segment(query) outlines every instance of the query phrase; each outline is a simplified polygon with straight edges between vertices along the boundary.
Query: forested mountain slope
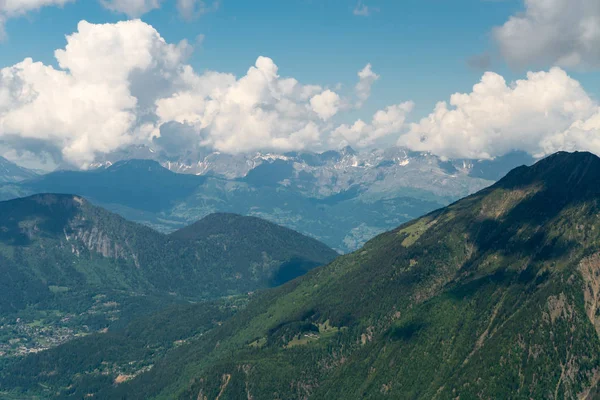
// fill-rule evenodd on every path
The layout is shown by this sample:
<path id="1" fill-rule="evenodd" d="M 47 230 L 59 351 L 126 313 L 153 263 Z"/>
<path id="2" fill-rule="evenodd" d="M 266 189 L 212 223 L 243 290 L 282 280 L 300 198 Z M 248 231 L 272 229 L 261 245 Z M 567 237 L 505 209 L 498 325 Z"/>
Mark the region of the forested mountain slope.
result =
<path id="1" fill-rule="evenodd" d="M 149 371 L 121 384 L 95 385 L 74 374 L 66 379 L 70 389 L 59 393 L 66 398 L 73 392 L 94 394 L 94 398 L 270 399 L 393 398 L 593 398 L 598 386 L 600 363 L 599 323 L 597 317 L 600 281 L 600 159 L 589 153 L 558 153 L 530 167 L 517 168 L 492 187 L 372 239 L 366 246 L 281 287 L 257 295 L 245 309 L 199 338 L 172 350 Z M 30 378 L 45 381 L 53 365 L 41 363 L 53 354 L 49 352 L 23 361 L 43 368 L 30 368 Z M 6 369 L 1 382 L 10 387 L 24 368 Z M 85 376 L 94 383 L 93 373 Z"/>
<path id="2" fill-rule="evenodd" d="M 339 154 L 321 155 L 322 160 L 311 162 L 312 167 L 295 157 L 282 159 L 266 160 L 248 171 L 248 175 L 232 178 L 217 176 L 200 176 L 172 172 L 154 160 L 128 159 L 116 162 L 105 168 L 82 171 L 57 171 L 20 182 L 0 183 L 0 201 L 42 193 L 68 193 L 78 195 L 112 212 L 165 233 L 171 233 L 213 213 L 231 213 L 256 216 L 311 236 L 342 252 L 354 250 L 377 234 L 445 205 L 458 198 L 488 185 L 493 181 L 472 176 L 450 165 L 440 164 L 436 158 L 431 156 L 408 157 L 406 152 L 390 155 L 383 160 L 380 156 L 364 159 L 349 151 L 346 155 Z M 320 165 L 331 157 L 337 161 L 332 164 Z"/>
<path id="3" fill-rule="evenodd" d="M 51 287 L 63 287 L 71 291 L 90 288 L 146 292 L 168 292 L 186 297 L 207 298 L 244 292 L 266 286 L 279 272 L 280 268 L 294 262 L 304 265 L 308 268 L 331 261 L 337 254 L 315 240 L 267 222 L 251 218 L 236 216 L 228 217 L 237 222 L 235 226 L 223 224 L 219 217 L 202 221 L 198 227 L 198 237 L 193 240 L 186 239 L 186 233 L 197 228 L 192 227 L 168 236 L 141 225 L 127 221 L 98 207 L 75 195 L 41 195 L 0 203 L 0 254 L 5 277 L 2 281 L 4 295 L 12 288 L 24 287 L 10 296 L 1 295 L 3 308 L 17 308 L 22 301 L 19 297 L 38 296 Z M 202 236 L 202 231 L 220 231 L 218 236 Z M 39 286 L 45 289 L 26 290 L 28 285 L 32 288 Z M 276 243 L 269 241 L 276 236 L 280 238 Z"/>
<path id="4" fill-rule="evenodd" d="M 236 224 L 223 224 L 221 216 L 211 217 L 188 229 L 169 236 L 132 222 L 93 205 L 78 195 L 44 194 L 0 203 L 0 332 L 0 356 L 26 353 L 51 347 L 79 334 L 92 332 L 117 323 L 124 323 L 137 315 L 162 308 L 171 303 L 203 300 L 241 294 L 283 283 L 335 258 L 337 253 L 316 240 L 265 221 L 234 215 L 226 216 Z M 189 230 L 198 233 L 196 238 L 187 238 Z M 203 231 L 220 233 L 216 235 L 203 236 Z"/>

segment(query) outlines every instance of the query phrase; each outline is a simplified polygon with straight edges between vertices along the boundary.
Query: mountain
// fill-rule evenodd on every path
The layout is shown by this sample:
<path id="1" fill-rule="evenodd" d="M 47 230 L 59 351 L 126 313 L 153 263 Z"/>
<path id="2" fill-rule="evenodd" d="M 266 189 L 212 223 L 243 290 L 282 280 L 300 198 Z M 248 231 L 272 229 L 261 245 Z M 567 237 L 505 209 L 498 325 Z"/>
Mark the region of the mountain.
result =
<path id="1" fill-rule="evenodd" d="M 417 399 L 504 398 L 592 399 L 600 395 L 600 323 L 598 317 L 600 257 L 600 159 L 589 153 L 557 153 L 529 167 L 519 167 L 490 187 L 374 238 L 359 250 L 280 287 L 254 295 L 244 309 L 152 362 L 152 369 L 132 371 L 130 378 L 115 382 L 116 373 L 101 374 L 84 351 L 61 363 L 56 350 L 31 356 L 2 369 L 0 387 L 20 393 L 45 393 L 41 387 L 26 382 L 39 382 L 64 398 L 91 395 L 95 398 L 160 399 L 273 399 L 352 399 L 413 398 Z M 92 337 L 67 344 L 81 346 Z"/>
<path id="2" fill-rule="evenodd" d="M 153 309 L 170 303 L 191 300 L 195 301 L 245 293 L 261 288 L 278 285 L 336 257 L 337 253 L 315 240 L 265 221 L 239 216 L 211 216 L 195 225 L 168 236 L 122 218 L 90 203 L 82 197 L 70 195 L 44 194 L 0 203 L 0 320 L 26 319 L 47 320 L 49 324 L 80 330 L 86 325 L 101 329 L 129 314 L 134 315 L 144 308 Z M 231 221 L 229 225 L 213 227 L 225 220 Z M 65 317 L 68 325 L 60 325 Z"/>
<path id="3" fill-rule="evenodd" d="M 321 153 L 304 153 L 233 155 L 213 153 L 207 155 L 189 154 L 177 160 L 169 159 L 159 152 L 143 146 L 136 146 L 129 151 L 123 150 L 113 155 L 113 161 L 105 160 L 90 171 L 58 171 L 28 181 L 0 186 L 0 198 L 7 199 L 39 193 L 73 193 L 87 198 L 111 211 L 165 233 L 169 233 L 213 213 L 222 212 L 256 216 L 309 235 L 344 253 L 355 250 L 376 235 L 474 192 L 492 183 L 502 173 L 529 161 L 526 155 L 513 155 L 491 161 L 443 160 L 430 154 L 413 152 L 399 148 L 359 152 L 349 148 Z M 186 168 L 174 164 L 191 162 L 200 158 L 201 169 Z M 120 159 L 128 156 L 153 158 L 153 160 Z"/>
<path id="4" fill-rule="evenodd" d="M 237 269 L 235 274 L 243 276 L 248 274 L 248 263 L 252 272 L 252 280 L 262 282 L 262 286 L 277 286 L 304 274 L 310 270 L 334 259 L 339 255 L 322 243 L 314 239 L 301 235 L 294 231 L 255 217 L 246 217 L 234 214 L 220 213 L 214 213 L 191 225 L 174 232 L 169 236 L 183 241 L 190 241 L 196 243 L 209 243 L 215 246 L 222 247 L 227 256 L 220 256 L 223 266 L 227 265 L 229 259 L 234 260 L 231 264 L 231 268 Z M 268 253 L 263 249 L 269 249 Z"/>
<path id="5" fill-rule="evenodd" d="M 438 164 L 449 173 L 456 172 L 466 173 L 470 177 L 496 181 L 516 166 L 533 164 L 535 159 L 526 153 L 518 151 L 511 152 L 491 160 L 468 160 L 462 159 L 444 160 L 425 152 L 416 152 L 400 147 L 391 147 L 383 150 L 379 149 L 363 151 L 357 151 L 348 146 L 337 151 L 332 150 L 321 153 L 312 152 L 264 153 L 245 153 L 233 155 L 224 153 L 200 150 L 178 155 L 167 154 L 159 148 L 154 148 L 144 145 L 133 145 L 108 154 L 100 155 L 97 161 L 90 166 L 94 168 L 106 168 L 120 161 L 134 159 L 151 159 L 161 163 L 164 167 L 174 172 L 197 175 L 218 176 L 230 179 L 243 178 L 260 165 L 281 161 L 292 164 L 296 170 L 304 172 L 320 179 L 318 188 L 313 189 L 325 195 L 344 189 L 344 178 L 338 183 L 338 174 L 351 176 L 356 183 L 360 182 L 363 171 L 385 167 L 395 167 L 396 171 L 411 169 L 410 165 L 425 159 L 431 164 Z M 358 168 L 354 172 L 347 167 Z"/>
<path id="6" fill-rule="evenodd" d="M 226 179 L 230 184 L 221 183 L 218 193 L 194 196 L 181 202 L 177 211 L 167 212 L 170 220 L 182 218 L 187 222 L 205 215 L 203 209 L 209 209 L 213 212 L 232 212 L 264 218 L 310 235 L 343 252 L 355 250 L 376 235 L 490 185 L 516 166 L 533 164 L 534 158 L 524 152 L 512 152 L 492 160 L 442 159 L 429 153 L 411 151 L 400 147 L 391 147 L 384 150 L 356 151 L 348 146 L 338 151 L 315 152 L 257 153 L 232 155 L 216 152 L 190 151 L 178 156 L 167 155 L 163 151 L 146 146 L 133 146 L 105 156 L 95 166 L 102 167 L 124 159 L 142 156 L 159 161 L 164 167 L 176 172 Z M 237 203 L 237 197 L 246 198 L 249 191 L 256 200 L 249 204 L 241 201 L 233 207 L 228 207 L 230 200 Z M 154 227 L 161 229 L 159 222 Z"/>
<path id="7" fill-rule="evenodd" d="M 158 162 L 150 160 L 125 160 L 114 164 L 105 169 L 98 169 L 86 172 L 78 171 L 59 171 L 43 175 L 35 179 L 21 183 L 20 187 L 31 193 L 73 193 L 90 199 L 100 204 L 116 204 L 146 212 L 156 212 L 169 207 L 178 200 L 190 195 L 206 180 L 202 177 L 174 173 L 162 167 Z"/>
<path id="8" fill-rule="evenodd" d="M 304 274 L 313 268 L 321 265 L 339 255 L 319 241 L 300 235 L 294 231 L 255 217 L 245 217 L 235 214 L 217 213 L 208 216 L 189 226 L 174 232 L 169 236 L 182 240 L 211 243 L 217 246 L 222 246 L 227 253 L 227 257 L 239 261 L 232 266 L 242 266 L 249 261 L 253 261 L 253 279 L 259 280 L 265 278 L 265 266 L 269 263 L 268 258 L 273 258 L 279 262 L 286 260 L 274 272 L 268 275 L 265 286 L 277 286 Z M 263 261 L 259 261 L 257 250 L 270 249 L 270 254 L 261 254 Z M 247 271 L 239 270 L 240 274 Z"/>
<path id="9" fill-rule="evenodd" d="M 0 157 L 0 183 L 4 183 L 17 182 L 33 178 L 38 174 L 30 170 L 23 168 L 12 162 L 8 160 L 3 157 Z"/>
<path id="10" fill-rule="evenodd" d="M 234 215 L 214 215 L 168 236 L 141 225 L 127 221 L 121 217 L 95 206 L 79 196 L 44 194 L 0 203 L 0 241 L 6 250 L 2 255 L 6 257 L 3 267 L 15 271 L 22 271 L 49 285 L 72 287 L 82 286 L 115 289 L 172 292 L 189 297 L 216 297 L 229 292 L 243 293 L 263 285 L 284 266 L 293 261 L 304 262 L 314 267 L 332 260 L 338 255 L 322 243 L 266 221 Z M 8 267 L 10 263 L 18 260 L 18 264 Z"/>

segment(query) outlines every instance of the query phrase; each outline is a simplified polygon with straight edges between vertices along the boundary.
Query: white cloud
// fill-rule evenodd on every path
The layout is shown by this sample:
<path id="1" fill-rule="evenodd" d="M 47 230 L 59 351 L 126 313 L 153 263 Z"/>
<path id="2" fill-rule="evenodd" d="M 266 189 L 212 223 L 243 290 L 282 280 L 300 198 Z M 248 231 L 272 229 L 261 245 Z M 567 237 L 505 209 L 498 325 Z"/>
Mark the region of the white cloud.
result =
<path id="1" fill-rule="evenodd" d="M 171 96 L 157 100 L 156 109 L 160 124 L 174 121 L 194 127 L 198 133 L 200 145 L 209 146 L 220 151 L 235 153 L 263 149 L 282 150 L 296 150 L 319 145 L 323 131 L 321 119 L 326 119 L 335 114 L 336 99 L 339 103 L 339 96 L 331 91 L 324 91 L 320 86 L 302 85 L 294 78 L 281 78 L 278 74 L 278 68 L 272 60 L 266 57 L 259 57 L 256 62 L 243 77 L 237 79 L 231 75 L 212 72 L 197 75 L 189 68 L 186 80 L 188 87 Z"/>
<path id="2" fill-rule="evenodd" d="M 355 88 L 356 93 L 359 100 L 356 107 L 361 107 L 366 100 L 370 97 L 372 85 L 381 77 L 372 71 L 372 67 L 371 64 L 367 64 L 362 70 L 358 72 L 359 81 Z"/>
<path id="3" fill-rule="evenodd" d="M 550 64 L 565 67 L 576 67 L 589 68 L 600 67 L 600 2 L 596 0 L 524 0 L 526 9 L 524 13 L 520 13 L 513 16 L 502 26 L 494 29 L 493 34 L 504 56 L 510 63 L 521 66 L 526 65 L 545 65 Z"/>
<path id="4" fill-rule="evenodd" d="M 0 0 L 0 39 L 4 38 L 4 23 L 9 18 L 21 16 L 29 12 L 34 11 L 47 6 L 63 6 L 66 4 L 76 0 Z"/>
<path id="5" fill-rule="evenodd" d="M 0 152 L 14 157 L 43 153 L 53 156 L 57 162 L 65 160 L 83 167 L 93 161 L 97 154 L 113 151 L 128 144 L 153 142 L 174 152 L 196 146 L 232 153 L 260 150 L 322 150 L 347 144 L 359 147 L 381 146 L 395 141 L 414 150 L 427 151 L 449 158 L 490 158 L 514 150 L 523 150 L 537 156 L 560 150 L 590 150 L 600 154 L 600 108 L 578 83 L 559 68 L 528 74 L 526 79 L 509 84 L 499 75 L 488 71 L 470 93 L 452 95 L 449 102 L 440 102 L 429 116 L 416 123 L 406 123 L 414 103 L 409 102 L 393 105 L 375 113 L 371 120 L 338 125 L 343 113 L 356 98 L 362 101 L 368 99 L 371 86 L 379 77 L 368 65 L 358 73 L 359 81 L 348 97 L 320 85 L 303 84 L 290 77 L 282 77 L 274 60 L 260 56 L 242 77 L 215 71 L 198 72 L 185 62 L 192 49 L 186 41 L 177 44 L 167 43 L 153 27 L 139 20 L 97 25 L 81 21 L 75 33 L 67 36 L 67 46 L 54 52 L 59 68 L 28 60 L 0 69 Z"/>
<path id="6" fill-rule="evenodd" d="M 47 147 L 56 147 L 64 159 L 82 166 L 93 160 L 96 152 L 108 152 L 153 133 L 144 122 L 140 98 L 165 93 L 156 86 L 161 78 L 170 82 L 180 71 L 182 62 L 189 51 L 185 42 L 178 46 L 167 44 L 152 27 L 138 20 L 114 24 L 94 25 L 83 21 L 79 23 L 77 32 L 67 37 L 67 46 L 62 50 L 57 50 L 55 54 L 61 69 L 57 70 L 50 66 L 27 59 L 20 63 L 0 70 L 0 139 L 13 141 L 20 137 L 22 141 L 45 142 Z M 145 85 L 135 85 L 136 78 L 148 81 Z M 152 80 L 143 79 L 151 75 Z"/>
<path id="7" fill-rule="evenodd" d="M 334 116 L 338 112 L 341 100 L 338 94 L 330 90 L 326 90 L 320 94 L 313 96 L 310 101 L 310 104 L 313 111 L 318 114 L 321 119 L 327 120 Z"/>
<path id="8" fill-rule="evenodd" d="M 358 0 L 358 1 L 352 13 L 356 16 L 361 16 L 366 17 L 370 16 L 373 12 L 376 12 L 380 10 L 377 8 L 370 7 L 364 4 L 363 0 Z"/>
<path id="9" fill-rule="evenodd" d="M 407 115 L 414 109 L 414 103 L 410 102 L 405 102 L 400 104 L 389 106 L 382 110 L 376 112 L 369 124 L 359 119 L 353 125 L 342 124 L 333 131 L 330 140 L 331 144 L 338 146 L 343 145 L 349 145 L 357 147 L 369 147 L 375 145 L 381 140 L 393 134 L 400 134 L 405 126 Z"/>
<path id="10" fill-rule="evenodd" d="M 588 118 L 576 121 L 565 131 L 556 133 L 545 138 L 541 142 L 542 154 L 550 154 L 559 151 L 572 151 L 581 150 L 590 151 L 600 156 L 600 108 L 597 108 L 595 113 Z"/>
<path id="11" fill-rule="evenodd" d="M 125 14 L 130 17 L 135 18 L 139 17 L 154 9 L 160 8 L 161 4 L 163 0 L 100 0 L 101 4 L 106 8 L 112 11 Z"/>
<path id="12" fill-rule="evenodd" d="M 17 15 L 25 13 L 31 11 L 39 9 L 46 6 L 62 6 L 69 2 L 75 0 L 3 0 L 0 4 L 0 11 L 9 15 Z"/>
<path id="13" fill-rule="evenodd" d="M 0 69 L 0 151 L 13 157 L 43 153 L 82 166 L 92 162 L 98 153 L 110 152 L 128 144 L 153 142 L 174 152 L 196 146 L 232 153 L 260 150 L 322 150 L 347 144 L 359 147 L 381 146 L 395 141 L 414 150 L 427 151 L 449 158 L 489 158 L 521 149 L 537 156 L 560 150 L 590 150 L 600 154 L 600 108 L 578 83 L 559 68 L 527 74 L 527 78 L 509 84 L 499 75 L 488 71 L 470 93 L 454 93 L 448 102 L 440 102 L 429 116 L 416 123 L 406 123 L 414 103 L 408 102 L 393 105 L 375 113 L 371 120 L 338 125 L 343 113 L 356 98 L 365 101 L 377 76 L 369 64 L 358 73 L 359 81 L 348 97 L 320 85 L 303 84 L 290 77 L 282 77 L 274 60 L 260 56 L 242 77 L 215 71 L 198 72 L 185 62 L 192 49 L 186 41 L 177 44 L 167 43 L 153 27 L 139 20 L 97 25 L 81 21 L 75 33 L 67 36 L 67 46 L 54 52 L 59 68 L 28 60 Z"/>
<path id="14" fill-rule="evenodd" d="M 562 149 L 572 150 L 576 149 L 593 150 L 600 153 L 598 144 L 600 121 L 598 105 L 594 102 L 577 81 L 568 76 L 562 69 L 556 67 L 547 72 L 529 72 L 526 78 L 507 85 L 503 77 L 491 72 L 485 73 L 480 82 L 473 87 L 473 92 L 466 94 L 457 93 L 451 96 L 450 103 L 440 102 L 432 113 L 418 123 L 411 124 L 409 132 L 401 136 L 398 144 L 420 151 L 430 151 L 437 155 L 453 158 L 488 159 L 515 150 L 524 150 L 537 157 Z"/>
<path id="15" fill-rule="evenodd" d="M 0 69 L 0 148 L 3 153 L 33 154 L 43 152 L 54 157 L 56 162 L 65 161 L 85 167 L 100 153 L 110 152 L 130 144 L 151 142 L 169 147 L 171 153 L 179 146 L 200 146 L 231 153 L 259 150 L 280 150 L 321 149 L 329 144 L 330 121 L 349 102 L 336 92 L 318 85 L 302 84 L 293 78 L 279 76 L 279 67 L 268 57 L 258 57 L 255 64 L 241 77 L 215 71 L 197 72 L 185 62 L 192 49 L 186 41 L 176 44 L 168 44 L 153 27 L 137 19 L 110 24 L 93 24 L 83 21 L 79 23 L 77 31 L 67 37 L 67 46 L 55 51 L 58 68 L 27 59 L 18 64 Z"/>
<path id="16" fill-rule="evenodd" d="M 212 12 L 217 11 L 220 5 L 220 0 L 214 0 L 208 3 L 202 0 L 177 0 L 177 7 L 182 16 L 187 19 L 191 19 L 196 18 L 205 14 Z"/>

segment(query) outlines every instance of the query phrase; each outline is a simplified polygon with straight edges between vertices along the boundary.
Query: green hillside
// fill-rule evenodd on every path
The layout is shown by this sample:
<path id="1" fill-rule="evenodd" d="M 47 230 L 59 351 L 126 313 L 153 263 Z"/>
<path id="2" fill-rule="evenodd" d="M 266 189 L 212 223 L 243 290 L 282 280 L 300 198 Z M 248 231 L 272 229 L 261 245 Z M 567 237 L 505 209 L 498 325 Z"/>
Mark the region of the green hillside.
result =
<path id="1" fill-rule="evenodd" d="M 210 215 L 191 225 L 174 232 L 169 236 L 181 240 L 187 240 L 197 243 L 208 243 L 223 248 L 229 259 L 234 260 L 233 265 L 244 265 L 252 262 L 252 280 L 264 281 L 264 286 L 276 286 L 304 274 L 313 268 L 324 264 L 328 260 L 332 260 L 337 255 L 325 245 L 317 240 L 301 236 L 293 230 L 279 226 L 262 219 L 254 217 L 244 217 L 236 214 L 216 213 Z M 257 249 L 269 249 L 268 254 L 258 254 Z M 269 265 L 275 262 L 277 269 Z M 241 269 L 238 273 L 245 273 Z"/>
<path id="2" fill-rule="evenodd" d="M 122 325 L 135 316 L 159 309 L 169 304 L 203 300 L 241 294 L 280 284 L 336 257 L 337 253 L 315 240 L 273 224 L 242 216 L 228 216 L 235 225 L 211 226 L 222 223 L 220 217 L 208 219 L 180 234 L 164 235 L 142 225 L 130 222 L 90 203 L 78 196 L 45 194 L 0 203 L 0 348 L 0 355 L 16 355 L 52 347 L 78 335 L 90 333 L 116 324 Z M 220 231 L 219 236 L 182 238 L 190 230 L 200 230 Z M 281 240 L 271 243 L 273 236 L 278 236 Z"/>
<path id="3" fill-rule="evenodd" d="M 2 387 L 13 390 L 27 377 L 38 394 L 41 385 L 48 385 L 66 399 L 73 393 L 94 394 L 94 398 L 270 399 L 395 398 L 439 399 L 502 398 L 594 398 L 600 376 L 600 349 L 598 311 L 600 264 L 600 159 L 588 153 L 558 153 L 530 167 L 518 168 L 492 187 L 373 239 L 362 249 L 276 289 L 254 296 L 249 305 L 230 319 L 169 352 L 146 371 L 126 382 L 102 385 L 93 371 L 62 376 L 62 385 L 51 386 L 54 350 L 30 357 L 17 366 L 3 368 Z M 84 351 L 76 358 L 87 359 Z"/>
<path id="4" fill-rule="evenodd" d="M 144 226 L 129 222 L 118 216 L 92 205 L 80 197 L 68 195 L 37 195 L 32 197 L 0 203 L 0 255 L 7 279 L 2 280 L 6 290 L 14 287 L 16 296 L 38 296 L 40 290 L 30 293 L 16 289 L 25 284 L 46 286 L 46 291 L 59 287 L 69 291 L 83 287 L 88 288 L 167 293 L 196 298 L 212 298 L 230 294 L 242 293 L 262 287 L 290 263 L 297 261 L 314 267 L 332 260 L 337 254 L 319 242 L 268 222 L 239 216 L 229 216 L 235 225 L 222 224 L 220 217 L 210 217 L 205 221 L 170 236 L 163 235 Z M 3 309 L 19 308 L 20 302 L 12 296 L 1 296 Z M 202 236 L 201 230 L 219 231 L 219 236 Z M 185 237 L 193 230 L 199 231 L 196 240 L 189 240 Z M 271 243 L 273 236 L 279 236 L 282 240 Z"/>

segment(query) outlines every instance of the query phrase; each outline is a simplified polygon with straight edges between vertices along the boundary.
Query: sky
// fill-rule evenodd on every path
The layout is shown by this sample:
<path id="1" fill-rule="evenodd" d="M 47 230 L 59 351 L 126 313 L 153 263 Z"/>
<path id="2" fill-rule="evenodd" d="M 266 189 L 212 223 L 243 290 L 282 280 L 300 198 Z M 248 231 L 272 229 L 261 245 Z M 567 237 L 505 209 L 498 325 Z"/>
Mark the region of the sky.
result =
<path id="1" fill-rule="evenodd" d="M 560 150 L 589 150 L 600 154 L 600 3 L 595 0 L 219 0 L 0 0 L 0 154 L 21 164 L 37 158 L 49 158 L 85 168 L 98 156 L 134 144 L 148 144 L 174 154 L 196 148 L 233 153 L 260 151 L 322 151 L 349 145 L 359 149 L 397 145 L 450 158 L 488 159 L 519 149 L 539 157 Z"/>

